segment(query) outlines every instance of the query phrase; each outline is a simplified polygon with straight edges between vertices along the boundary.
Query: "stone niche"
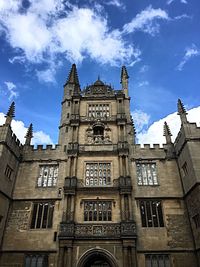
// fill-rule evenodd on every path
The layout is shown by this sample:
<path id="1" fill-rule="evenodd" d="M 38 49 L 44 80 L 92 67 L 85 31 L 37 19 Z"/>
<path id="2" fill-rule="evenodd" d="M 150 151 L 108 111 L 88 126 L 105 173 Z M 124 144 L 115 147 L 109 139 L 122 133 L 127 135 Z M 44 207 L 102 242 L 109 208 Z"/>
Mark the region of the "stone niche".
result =
<path id="1" fill-rule="evenodd" d="M 85 138 L 86 144 L 112 144 L 111 137 L 111 130 L 108 125 L 106 125 L 103 123 L 99 121 L 98 121 L 93 124 L 89 125 L 87 129 L 86 130 L 86 134 Z"/>

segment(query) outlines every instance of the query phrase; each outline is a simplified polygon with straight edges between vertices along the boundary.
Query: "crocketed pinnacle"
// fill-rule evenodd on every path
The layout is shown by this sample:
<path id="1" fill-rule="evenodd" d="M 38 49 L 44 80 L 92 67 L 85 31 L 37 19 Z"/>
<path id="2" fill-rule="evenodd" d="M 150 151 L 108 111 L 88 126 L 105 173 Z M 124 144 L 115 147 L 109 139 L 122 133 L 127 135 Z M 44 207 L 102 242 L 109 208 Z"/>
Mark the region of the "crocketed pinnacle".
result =
<path id="1" fill-rule="evenodd" d="M 177 104 L 178 108 L 178 115 L 180 115 L 180 117 L 182 124 L 186 124 L 187 122 L 187 115 L 186 117 L 187 113 L 186 110 L 183 104 L 179 98 L 178 100 L 178 106 Z"/>
<path id="2" fill-rule="evenodd" d="M 14 116 L 15 118 L 15 104 L 16 103 L 12 102 L 6 115 L 5 114 L 6 120 L 5 125 L 11 125 L 11 123 Z"/>
<path id="3" fill-rule="evenodd" d="M 164 134 L 162 135 L 164 135 L 166 139 L 166 143 L 169 144 L 173 143 L 172 142 L 171 137 L 172 135 L 169 127 L 166 121 L 164 123 Z"/>
<path id="4" fill-rule="evenodd" d="M 66 84 L 72 84 L 79 85 L 79 81 L 76 67 L 76 64 L 73 64 L 70 71 Z"/>
<path id="5" fill-rule="evenodd" d="M 172 136 L 170 129 L 166 121 L 164 123 L 164 134 L 162 135 L 167 136 Z"/>
<path id="6" fill-rule="evenodd" d="M 32 138 L 33 136 L 33 127 L 32 123 L 31 123 L 27 131 L 25 138 L 29 138 L 28 137 Z"/>
<path id="7" fill-rule="evenodd" d="M 25 138 L 26 138 L 25 143 L 25 145 L 30 145 L 32 137 L 33 137 L 33 127 L 32 123 L 31 123 L 27 131 Z"/>
<path id="8" fill-rule="evenodd" d="M 186 110 L 181 100 L 179 98 L 178 100 L 178 106 L 177 104 L 178 108 L 178 115 L 185 114 L 187 114 Z"/>
<path id="9" fill-rule="evenodd" d="M 121 73 L 121 83 L 123 83 L 123 81 L 128 79 L 129 78 L 127 70 L 125 66 L 122 66 Z"/>
<path id="10" fill-rule="evenodd" d="M 15 102 L 12 102 L 6 115 L 6 117 L 10 117 L 11 118 L 15 117 Z"/>

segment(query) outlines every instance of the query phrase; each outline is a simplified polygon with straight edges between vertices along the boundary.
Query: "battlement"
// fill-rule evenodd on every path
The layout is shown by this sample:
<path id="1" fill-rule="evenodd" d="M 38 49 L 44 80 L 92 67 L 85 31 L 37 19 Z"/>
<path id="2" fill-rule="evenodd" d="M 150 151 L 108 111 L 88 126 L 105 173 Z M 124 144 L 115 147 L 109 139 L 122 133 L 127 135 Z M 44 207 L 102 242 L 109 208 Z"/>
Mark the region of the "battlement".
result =
<path id="1" fill-rule="evenodd" d="M 37 145 L 36 147 L 32 145 L 30 146 L 24 146 L 24 149 L 27 150 L 35 151 L 39 151 L 43 150 L 41 151 L 50 150 L 55 150 L 53 151 L 57 150 L 60 145 L 56 144 L 57 145 L 48 144 L 50 145 Z"/>
<path id="2" fill-rule="evenodd" d="M 135 144 L 133 147 L 133 157 L 136 159 L 165 159 L 167 155 L 167 151 L 169 150 L 169 145 L 167 144 L 163 144 L 162 146 L 159 144 L 151 144 L 153 145 L 147 144 L 143 144 L 145 145 L 139 144 Z"/>
<path id="3" fill-rule="evenodd" d="M 23 145 L 23 159 L 24 161 L 41 160 L 55 160 L 64 159 L 66 158 L 66 154 L 64 151 L 63 147 L 57 144 L 55 145 L 37 145 L 36 147 L 32 145 L 30 146 Z"/>
<path id="4" fill-rule="evenodd" d="M 19 156 L 22 148 L 22 144 L 21 144 L 19 139 L 17 137 L 13 132 L 10 126 L 11 125 L 5 125 L 5 124 L 0 126 L 0 142 L 5 144 L 18 156 Z"/>
<path id="5" fill-rule="evenodd" d="M 145 149 L 149 150 L 150 148 L 150 150 L 153 149 L 153 150 L 158 149 L 163 149 L 165 145 L 164 143 L 163 146 L 159 144 L 137 144 L 135 145 L 137 149 L 138 148 L 145 150 Z"/>

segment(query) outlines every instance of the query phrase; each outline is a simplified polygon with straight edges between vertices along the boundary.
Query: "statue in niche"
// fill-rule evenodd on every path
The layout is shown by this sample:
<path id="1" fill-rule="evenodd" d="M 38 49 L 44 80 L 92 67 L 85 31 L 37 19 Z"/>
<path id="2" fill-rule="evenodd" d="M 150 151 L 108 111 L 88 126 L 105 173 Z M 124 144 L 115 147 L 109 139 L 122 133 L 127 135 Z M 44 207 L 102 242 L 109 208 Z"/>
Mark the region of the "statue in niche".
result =
<path id="1" fill-rule="evenodd" d="M 91 126 L 89 126 L 86 131 L 86 136 L 85 140 L 86 138 L 86 143 L 91 144 L 94 142 L 93 137 L 93 130 Z"/>

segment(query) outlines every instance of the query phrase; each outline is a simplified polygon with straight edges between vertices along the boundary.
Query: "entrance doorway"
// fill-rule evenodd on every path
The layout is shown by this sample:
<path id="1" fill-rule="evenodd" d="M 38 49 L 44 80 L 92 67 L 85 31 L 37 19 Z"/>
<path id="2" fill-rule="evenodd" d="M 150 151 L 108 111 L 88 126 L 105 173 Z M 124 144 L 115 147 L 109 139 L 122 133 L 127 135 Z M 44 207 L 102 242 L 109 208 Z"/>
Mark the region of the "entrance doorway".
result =
<path id="1" fill-rule="evenodd" d="M 106 260 L 102 259 L 99 259 L 95 258 L 97 259 L 92 259 L 87 262 L 84 266 L 85 267 L 111 267 L 111 266 Z"/>
<path id="2" fill-rule="evenodd" d="M 115 259 L 111 253 L 103 249 L 92 249 L 88 251 L 81 257 L 81 258 L 77 266 L 78 267 L 116 267 L 118 266 Z"/>

